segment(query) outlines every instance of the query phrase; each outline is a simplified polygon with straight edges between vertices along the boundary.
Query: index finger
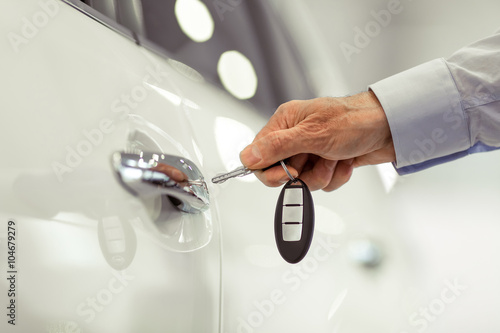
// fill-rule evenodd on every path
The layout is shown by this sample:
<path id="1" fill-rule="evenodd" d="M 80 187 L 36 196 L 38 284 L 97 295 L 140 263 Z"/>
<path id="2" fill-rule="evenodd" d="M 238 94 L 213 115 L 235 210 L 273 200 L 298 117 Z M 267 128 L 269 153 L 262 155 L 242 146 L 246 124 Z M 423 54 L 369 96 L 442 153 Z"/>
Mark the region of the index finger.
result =
<path id="1" fill-rule="evenodd" d="M 244 149 L 240 154 L 240 160 L 245 166 L 251 169 L 261 169 L 282 160 L 300 153 L 305 152 L 306 147 L 299 129 L 295 128 L 282 130 L 273 131 L 256 140 Z"/>

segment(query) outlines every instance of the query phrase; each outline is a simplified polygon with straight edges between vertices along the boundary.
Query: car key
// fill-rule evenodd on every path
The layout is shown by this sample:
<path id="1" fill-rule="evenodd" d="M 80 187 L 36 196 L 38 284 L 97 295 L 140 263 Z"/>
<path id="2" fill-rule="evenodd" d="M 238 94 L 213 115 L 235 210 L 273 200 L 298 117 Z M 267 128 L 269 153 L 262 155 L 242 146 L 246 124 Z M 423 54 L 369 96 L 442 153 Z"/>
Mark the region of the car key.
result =
<path id="1" fill-rule="evenodd" d="M 229 179 L 237 177 L 242 177 L 252 173 L 257 170 L 252 170 L 242 166 L 239 167 L 229 172 L 219 174 L 212 178 L 212 182 L 216 184 L 220 184 L 224 182 Z"/>
<path id="2" fill-rule="evenodd" d="M 308 251 L 312 241 L 314 229 L 314 205 L 311 193 L 306 185 L 302 180 L 292 177 L 284 164 L 283 167 L 291 179 L 284 186 L 279 196 L 275 213 L 275 238 L 279 253 L 286 262 L 293 263 L 298 263 L 304 258 Z"/>
<path id="3" fill-rule="evenodd" d="M 244 166 L 241 166 L 227 173 L 223 173 L 216 175 L 213 179 L 212 177 L 212 182 L 216 184 L 220 184 L 224 182 L 229 179 L 237 177 L 242 177 L 250 174 L 256 172 L 254 171 L 259 171 L 259 169 L 249 169 Z M 283 160 L 261 170 L 264 171 L 281 164 L 279 163 L 283 162 L 284 164 Z"/>

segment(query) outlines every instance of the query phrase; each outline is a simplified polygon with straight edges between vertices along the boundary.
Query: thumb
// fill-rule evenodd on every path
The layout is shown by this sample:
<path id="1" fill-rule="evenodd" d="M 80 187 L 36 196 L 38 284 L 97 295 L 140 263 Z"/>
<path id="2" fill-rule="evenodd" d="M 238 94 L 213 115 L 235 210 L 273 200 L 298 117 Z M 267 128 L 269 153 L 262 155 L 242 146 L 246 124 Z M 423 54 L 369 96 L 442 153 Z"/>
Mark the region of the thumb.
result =
<path id="1" fill-rule="evenodd" d="M 262 169 L 279 161 L 294 155 L 305 152 L 301 146 L 302 139 L 298 134 L 296 128 L 290 128 L 271 132 L 256 140 L 245 148 L 240 154 L 240 159 L 243 165 L 251 169 Z"/>

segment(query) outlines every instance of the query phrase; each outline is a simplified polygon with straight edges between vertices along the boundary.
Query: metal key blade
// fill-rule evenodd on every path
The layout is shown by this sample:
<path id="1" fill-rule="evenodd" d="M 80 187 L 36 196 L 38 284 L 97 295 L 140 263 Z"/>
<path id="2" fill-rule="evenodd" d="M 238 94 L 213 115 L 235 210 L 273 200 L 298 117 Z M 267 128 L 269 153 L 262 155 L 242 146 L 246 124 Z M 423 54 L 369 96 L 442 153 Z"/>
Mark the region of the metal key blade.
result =
<path id="1" fill-rule="evenodd" d="M 240 177 L 245 176 L 252 173 L 257 170 L 251 170 L 243 166 L 241 166 L 227 173 L 223 173 L 216 175 L 213 179 L 212 177 L 212 182 L 216 184 L 220 184 L 231 178 Z"/>
<path id="2" fill-rule="evenodd" d="M 229 179 L 237 177 L 242 177 L 250 174 L 260 170 L 257 170 L 249 169 L 243 166 L 241 166 L 227 173 L 223 173 L 217 174 L 213 179 L 212 177 L 212 182 L 216 184 L 220 184 L 224 182 Z M 282 162 L 283 164 L 288 160 L 283 160 L 285 161 L 280 161 L 275 163 L 272 165 L 262 169 L 262 171 L 265 171 L 271 168 L 280 165 Z M 287 172 L 288 175 L 288 170 L 285 168 Z"/>

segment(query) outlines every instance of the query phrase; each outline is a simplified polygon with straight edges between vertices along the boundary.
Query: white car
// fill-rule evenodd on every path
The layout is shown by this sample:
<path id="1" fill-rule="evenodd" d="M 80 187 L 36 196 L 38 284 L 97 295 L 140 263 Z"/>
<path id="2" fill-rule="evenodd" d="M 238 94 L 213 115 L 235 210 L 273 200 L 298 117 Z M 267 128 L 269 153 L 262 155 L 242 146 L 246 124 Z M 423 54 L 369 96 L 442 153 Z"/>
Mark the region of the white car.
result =
<path id="1" fill-rule="evenodd" d="M 253 106 L 276 103 L 267 95 L 252 101 L 260 86 L 258 66 L 247 65 L 248 57 L 237 55 L 235 62 L 248 70 L 251 85 L 232 91 L 232 83 L 242 82 L 223 69 L 212 72 L 220 76 L 220 85 L 206 72 L 193 69 L 156 44 L 133 32 L 80 1 L 26 0 L 1 3 L 2 95 L 0 217 L 0 293 L 2 308 L 1 332 L 239 332 L 462 332 L 499 330 L 500 322 L 493 315 L 499 301 L 491 296 L 497 294 L 500 271 L 494 264 L 499 247 L 497 202 L 500 197 L 497 153 L 457 161 L 452 168 L 440 167 L 401 179 L 389 165 L 357 169 L 350 183 L 334 193 L 315 193 L 316 229 L 309 253 L 299 264 L 289 265 L 279 256 L 274 239 L 274 211 L 280 189 L 266 188 L 251 175 L 212 185 L 211 177 L 239 166 L 239 154 L 265 123 L 269 114 Z M 198 0 L 188 0 L 202 12 L 207 10 Z M 222 2 L 236 11 L 238 1 Z M 482 170 L 471 175 L 470 166 Z M 486 304 L 483 312 L 475 309 Z"/>

